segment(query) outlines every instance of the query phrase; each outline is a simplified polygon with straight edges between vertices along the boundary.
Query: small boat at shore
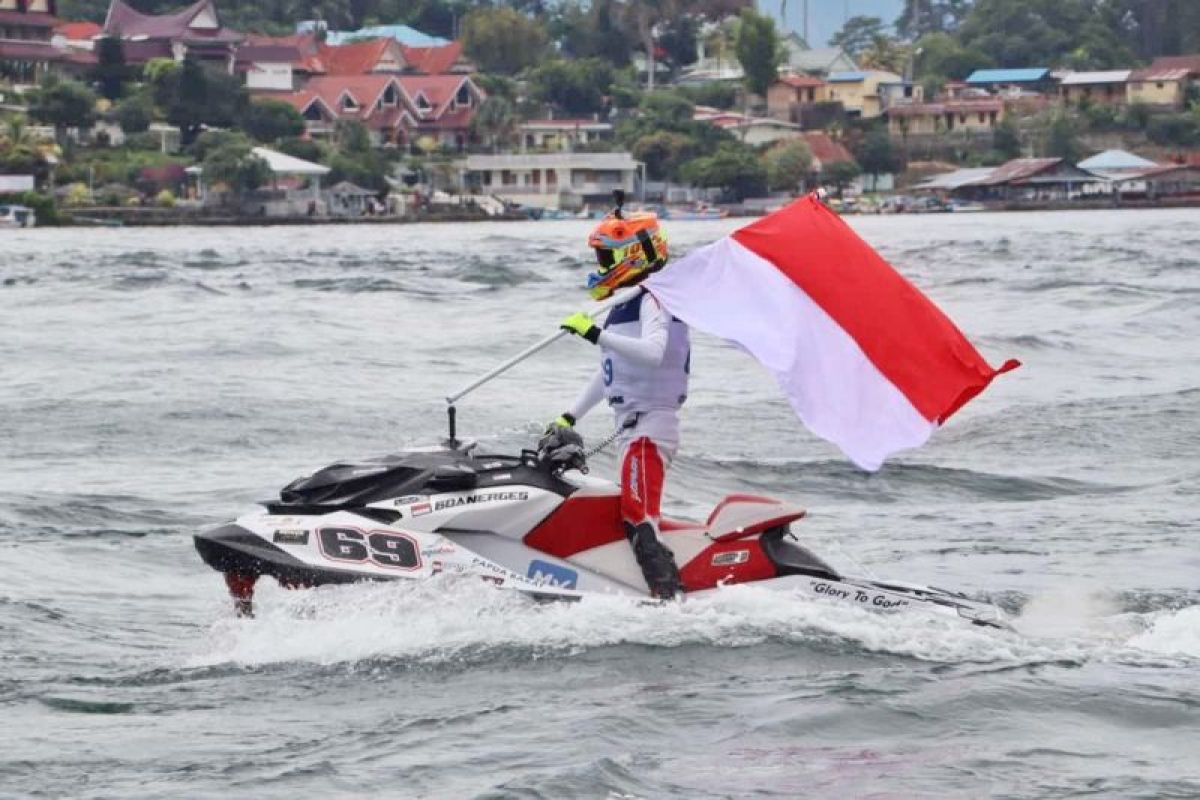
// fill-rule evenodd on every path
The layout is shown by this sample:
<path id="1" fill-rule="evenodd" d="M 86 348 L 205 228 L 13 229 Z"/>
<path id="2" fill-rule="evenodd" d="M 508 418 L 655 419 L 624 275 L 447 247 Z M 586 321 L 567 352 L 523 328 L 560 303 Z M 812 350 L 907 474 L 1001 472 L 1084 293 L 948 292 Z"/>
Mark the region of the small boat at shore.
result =
<path id="1" fill-rule="evenodd" d="M 4 204 L 0 206 L 0 228 L 27 228 L 36 226 L 36 214 L 33 209 L 25 206 Z"/>
<path id="2" fill-rule="evenodd" d="M 672 220 L 715 220 L 727 217 L 730 211 L 723 209 L 701 205 L 694 207 L 667 207 L 662 209 L 659 214 L 660 218 Z"/>

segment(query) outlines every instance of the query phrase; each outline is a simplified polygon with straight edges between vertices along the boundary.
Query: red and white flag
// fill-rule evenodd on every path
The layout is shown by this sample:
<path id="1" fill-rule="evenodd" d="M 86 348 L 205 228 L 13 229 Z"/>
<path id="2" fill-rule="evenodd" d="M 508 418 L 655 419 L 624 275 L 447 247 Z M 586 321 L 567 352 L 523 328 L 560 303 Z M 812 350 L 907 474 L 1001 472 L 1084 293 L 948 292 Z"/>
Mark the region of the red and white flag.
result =
<path id="1" fill-rule="evenodd" d="M 644 284 L 671 314 L 695 328 L 738 344 L 773 373 L 800 419 L 815 434 L 837 445 L 857 466 L 874 471 L 894 452 L 922 445 L 941 424 L 999 375 L 1020 365 L 1012 359 L 997 370 L 991 367 L 945 314 L 892 267 L 813 194 L 677 261 Z"/>

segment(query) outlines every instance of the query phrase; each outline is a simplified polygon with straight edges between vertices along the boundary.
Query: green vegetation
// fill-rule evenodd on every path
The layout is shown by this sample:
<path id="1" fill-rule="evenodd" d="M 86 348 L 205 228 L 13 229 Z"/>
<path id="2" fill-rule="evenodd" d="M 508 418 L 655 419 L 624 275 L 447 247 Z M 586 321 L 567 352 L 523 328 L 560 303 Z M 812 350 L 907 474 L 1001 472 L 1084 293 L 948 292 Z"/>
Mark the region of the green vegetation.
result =
<path id="1" fill-rule="evenodd" d="M 802 140 L 754 148 L 714 123 L 694 120 L 696 105 L 747 111 L 773 84 L 783 55 L 773 7 L 740 0 L 328 0 L 316 4 L 285 1 L 218 0 L 225 26 L 273 35 L 292 32 L 297 21 L 317 18 L 343 31 L 371 24 L 405 23 L 435 35 L 461 38 L 467 55 L 483 70 L 475 79 L 488 95 L 472 121 L 473 146 L 498 153 L 516 146 L 521 120 L 539 116 L 596 117 L 615 123 L 615 141 L 586 145 L 626 149 L 645 164 L 649 179 L 724 189 L 731 200 L 768 190 L 795 191 L 813 178 L 813 157 Z M 109 198 L 124 203 L 132 185 L 161 205 L 173 204 L 181 185 L 150 176 L 201 162 L 209 179 L 246 192 L 268 179 L 250 149 L 260 143 L 332 168 L 330 182 L 347 180 L 382 192 L 403 159 L 410 175 L 446 172 L 449 155 L 429 136 L 404 149 L 376 147 L 362 123 L 343 120 L 329 140 L 306 140 L 304 120 L 291 104 L 269 99 L 252 100 L 238 78 L 192 61 L 154 60 L 140 69 L 129 66 L 120 41 L 102 38 L 96 42 L 97 65 L 80 81 L 53 78 L 26 96 L 28 120 L 54 128 L 57 147 L 46 132 L 32 137 L 22 115 L 9 116 L 0 130 L 0 171 L 35 175 L 40 185 L 70 186 L 67 197 L 91 200 L 91 186 L 104 187 Z M 930 96 L 946 84 L 987 66 L 1092 69 L 1141 66 L 1156 56 L 1200 52 L 1200 3 L 1195 0 L 907 0 L 898 20 L 853 16 L 833 39 L 862 65 L 914 77 Z M 851 119 L 838 102 L 804 107 L 804 127 L 824 129 L 853 152 L 855 162 L 825 165 L 821 180 L 841 190 L 859 173 L 878 174 L 902 170 L 908 158 L 944 158 L 988 165 L 1023 155 L 1085 155 L 1088 134 L 1140 136 L 1164 149 L 1200 148 L 1200 88 L 1194 87 L 1185 110 L 1172 113 L 1139 105 L 1121 108 L 1093 101 L 1050 111 L 1012 109 L 989 136 L 945 129 L 934 136 L 889 135 L 881 120 Z M 689 86 L 671 84 L 695 59 L 701 38 L 708 54 L 742 66 L 744 80 Z M 59 0 L 58 11 L 63 18 L 102 21 L 110 0 Z M 121 147 L 110 146 L 108 131 L 79 143 L 67 133 L 99 121 L 119 125 L 127 138 Z M 165 155 L 156 122 L 180 128 L 182 154 Z M 135 0 L 138 10 L 159 14 L 177 9 L 184 0 Z M 930 139 L 926 152 L 909 152 Z"/>
<path id="2" fill-rule="evenodd" d="M 32 93 L 28 100 L 28 110 L 30 118 L 55 127 L 56 138 L 61 145 L 65 141 L 68 128 L 89 128 L 95 121 L 96 94 L 78 82 L 51 77 L 38 89 Z"/>
<path id="3" fill-rule="evenodd" d="M 547 48 L 548 38 L 545 28 L 539 21 L 506 7 L 473 9 L 463 20 L 462 37 L 464 51 L 484 72 L 512 75 L 539 62 Z"/>
<path id="4" fill-rule="evenodd" d="M 741 11 L 735 46 L 736 55 L 744 71 L 746 88 L 749 92 L 762 96 L 777 79 L 779 67 L 783 59 L 779 38 L 772 19 L 756 12 L 751 7 Z"/>
<path id="5" fill-rule="evenodd" d="M 800 188 L 801 183 L 810 175 L 813 161 L 811 151 L 805 142 L 798 140 L 782 141 L 768 149 L 764 155 L 764 164 L 767 176 L 768 186 L 771 190 L 794 192 Z"/>

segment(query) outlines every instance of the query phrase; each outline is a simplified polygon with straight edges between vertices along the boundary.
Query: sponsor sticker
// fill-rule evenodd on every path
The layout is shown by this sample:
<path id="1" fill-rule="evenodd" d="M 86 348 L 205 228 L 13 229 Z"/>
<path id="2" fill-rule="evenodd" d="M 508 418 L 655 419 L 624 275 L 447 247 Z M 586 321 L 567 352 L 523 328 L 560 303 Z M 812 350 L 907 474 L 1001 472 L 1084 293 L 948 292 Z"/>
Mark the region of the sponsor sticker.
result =
<path id="1" fill-rule="evenodd" d="M 428 502 L 414 503 L 410 508 L 410 515 L 414 517 L 426 515 L 432 512 L 432 505 Z"/>
<path id="2" fill-rule="evenodd" d="M 526 577 L 539 585 L 570 589 L 576 588 L 578 581 L 578 573 L 572 569 L 540 560 L 532 560 L 529 565 Z"/>
<path id="3" fill-rule="evenodd" d="M 433 510 L 440 511 L 445 509 L 463 506 L 506 501 L 523 501 L 528 499 L 528 491 L 498 491 L 443 498 L 434 502 Z M 413 506 L 413 514 L 417 515 L 417 506 Z"/>
<path id="4" fill-rule="evenodd" d="M 409 495 L 407 496 L 403 496 L 396 499 L 393 504 L 398 507 L 421 502 L 428 500 L 427 496 L 419 495 Z"/>
<path id="5" fill-rule="evenodd" d="M 274 543 L 298 545 L 307 545 L 309 538 L 309 529 L 276 529 L 273 534 L 272 540 Z"/>
<path id="6" fill-rule="evenodd" d="M 732 566 L 748 562 L 750 558 L 750 550 L 738 550 L 718 553 L 713 555 L 711 561 L 711 566 Z"/>

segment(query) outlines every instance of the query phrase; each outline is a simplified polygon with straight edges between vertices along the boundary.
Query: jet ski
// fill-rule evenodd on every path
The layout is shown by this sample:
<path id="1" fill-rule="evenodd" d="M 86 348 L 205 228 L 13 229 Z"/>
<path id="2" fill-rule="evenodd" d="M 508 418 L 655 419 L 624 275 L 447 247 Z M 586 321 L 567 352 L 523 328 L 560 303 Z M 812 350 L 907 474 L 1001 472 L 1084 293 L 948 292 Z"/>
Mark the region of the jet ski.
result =
<path id="1" fill-rule="evenodd" d="M 363 581 L 426 579 L 441 574 L 466 574 L 541 599 L 576 601 L 597 594 L 622 595 L 650 603 L 650 593 L 625 536 L 619 511 L 619 487 L 586 473 L 585 453 L 579 445 L 559 443 L 513 455 L 487 455 L 451 438 L 448 444 L 358 461 L 340 461 L 290 483 L 265 508 L 193 537 L 202 560 L 223 574 L 239 614 L 252 615 L 255 582 L 268 575 L 287 589 Z M 686 596 L 700 596 L 734 584 L 751 584 L 793 599 L 807 598 L 882 612 L 922 612 L 947 615 L 981 626 L 1008 628 L 999 608 L 955 592 L 914 584 L 843 575 L 804 546 L 793 529 L 806 517 L 804 508 L 772 498 L 739 494 L 723 498 L 702 523 L 662 519 L 661 535 L 676 557 Z"/>

